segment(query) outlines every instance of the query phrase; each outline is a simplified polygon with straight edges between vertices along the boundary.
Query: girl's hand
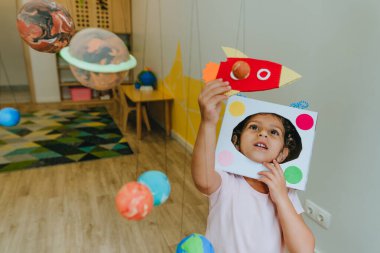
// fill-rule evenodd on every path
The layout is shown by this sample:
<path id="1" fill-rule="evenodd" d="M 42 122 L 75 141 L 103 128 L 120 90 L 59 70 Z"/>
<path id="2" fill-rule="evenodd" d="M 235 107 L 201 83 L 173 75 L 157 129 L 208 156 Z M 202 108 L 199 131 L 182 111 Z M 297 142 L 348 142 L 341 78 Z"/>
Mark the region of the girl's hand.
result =
<path id="1" fill-rule="evenodd" d="M 264 162 L 263 164 L 267 169 L 268 167 L 269 171 L 262 171 L 258 173 L 258 174 L 262 176 L 262 177 L 258 179 L 260 181 L 264 183 L 268 186 L 271 200 L 277 205 L 280 201 L 285 199 L 288 198 L 288 189 L 287 189 L 283 171 L 279 163 L 275 160 L 273 160 L 273 164 L 271 163 Z"/>
<path id="2" fill-rule="evenodd" d="M 198 102 L 200 107 L 201 117 L 203 122 L 208 123 L 216 124 L 218 121 L 221 108 L 221 102 L 229 97 L 223 94 L 231 89 L 228 82 L 224 82 L 220 79 L 217 79 L 206 84 L 198 98 Z"/>

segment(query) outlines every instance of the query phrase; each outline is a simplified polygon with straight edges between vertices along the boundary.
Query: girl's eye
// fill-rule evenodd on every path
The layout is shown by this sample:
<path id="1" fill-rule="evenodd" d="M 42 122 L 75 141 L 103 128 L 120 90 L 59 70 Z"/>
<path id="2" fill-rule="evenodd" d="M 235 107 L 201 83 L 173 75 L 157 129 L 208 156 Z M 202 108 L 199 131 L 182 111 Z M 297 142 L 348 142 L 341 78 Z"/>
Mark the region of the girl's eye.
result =
<path id="1" fill-rule="evenodd" d="M 279 132 L 276 130 L 271 130 L 271 134 L 274 135 L 279 136 Z"/>
<path id="2" fill-rule="evenodd" d="M 249 128 L 253 130 L 257 130 L 258 128 L 258 126 L 253 124 L 254 125 L 250 125 Z"/>

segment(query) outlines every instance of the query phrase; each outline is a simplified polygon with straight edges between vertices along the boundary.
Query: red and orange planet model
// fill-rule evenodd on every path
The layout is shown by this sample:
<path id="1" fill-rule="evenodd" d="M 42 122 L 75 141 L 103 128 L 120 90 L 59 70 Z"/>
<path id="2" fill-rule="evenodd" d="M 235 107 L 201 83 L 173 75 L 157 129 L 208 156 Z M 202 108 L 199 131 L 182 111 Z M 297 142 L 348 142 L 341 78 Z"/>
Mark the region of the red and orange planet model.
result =
<path id="1" fill-rule="evenodd" d="M 67 10 L 61 5 L 49 0 L 34 0 L 25 3 L 20 9 L 17 16 L 17 27 L 21 37 L 31 48 L 41 52 L 52 53 L 56 53 L 69 44 L 71 38 L 75 32 L 75 27 L 72 18 Z"/>

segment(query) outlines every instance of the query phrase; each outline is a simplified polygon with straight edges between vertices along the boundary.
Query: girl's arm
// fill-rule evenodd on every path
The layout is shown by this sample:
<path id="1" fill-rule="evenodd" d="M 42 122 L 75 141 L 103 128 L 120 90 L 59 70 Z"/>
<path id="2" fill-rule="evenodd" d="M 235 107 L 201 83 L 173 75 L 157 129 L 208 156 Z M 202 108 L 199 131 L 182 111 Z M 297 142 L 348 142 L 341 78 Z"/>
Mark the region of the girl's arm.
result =
<path id="1" fill-rule="evenodd" d="M 314 237 L 312 233 L 305 223 L 301 215 L 297 214 L 288 196 L 276 204 L 278 216 L 282 230 L 285 244 L 291 253 L 314 253 L 315 241 Z"/>
<path id="2" fill-rule="evenodd" d="M 271 199 L 276 206 L 279 220 L 283 235 L 285 244 L 291 253 L 314 253 L 315 240 L 311 231 L 304 222 L 302 216 L 296 213 L 294 207 L 289 198 L 284 177 L 283 172 L 278 162 L 274 159 L 273 164 L 265 163 L 263 164 L 270 170 L 259 172 L 262 177 L 259 180 L 267 184 Z"/>
<path id="3" fill-rule="evenodd" d="M 198 101 L 201 113 L 201 121 L 196 140 L 193 151 L 191 168 L 193 180 L 198 190 L 204 194 L 209 195 L 217 190 L 221 183 L 220 175 L 215 170 L 215 159 L 216 137 L 216 127 L 221 109 L 221 104 L 223 100 L 227 99 L 227 96 L 222 94 L 231 89 L 228 83 L 219 80 L 215 80 L 206 85 L 199 96 Z"/>

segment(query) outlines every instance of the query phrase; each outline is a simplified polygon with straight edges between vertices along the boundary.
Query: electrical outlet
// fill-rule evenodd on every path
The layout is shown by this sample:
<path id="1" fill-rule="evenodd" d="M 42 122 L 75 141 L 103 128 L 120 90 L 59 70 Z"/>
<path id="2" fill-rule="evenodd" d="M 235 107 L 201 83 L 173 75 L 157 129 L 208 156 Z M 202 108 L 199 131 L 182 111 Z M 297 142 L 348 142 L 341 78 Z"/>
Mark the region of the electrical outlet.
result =
<path id="1" fill-rule="evenodd" d="M 307 215 L 318 224 L 326 229 L 328 229 L 330 225 L 331 221 L 331 214 L 317 205 L 313 202 L 307 199 L 305 202 L 305 210 Z"/>

